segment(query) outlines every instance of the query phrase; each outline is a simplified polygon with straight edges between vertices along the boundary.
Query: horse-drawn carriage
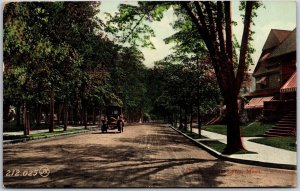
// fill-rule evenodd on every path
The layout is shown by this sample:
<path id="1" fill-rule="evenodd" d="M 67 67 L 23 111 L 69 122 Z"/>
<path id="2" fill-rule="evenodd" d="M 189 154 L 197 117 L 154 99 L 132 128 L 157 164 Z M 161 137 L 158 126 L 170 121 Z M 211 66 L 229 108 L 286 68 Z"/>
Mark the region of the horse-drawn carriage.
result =
<path id="1" fill-rule="evenodd" d="M 106 109 L 106 116 L 101 120 L 102 122 L 101 130 L 102 132 L 106 132 L 109 130 L 118 130 L 120 134 L 122 132 L 123 132 L 124 123 L 123 118 L 123 114 L 122 107 L 116 106 L 107 106 Z"/>

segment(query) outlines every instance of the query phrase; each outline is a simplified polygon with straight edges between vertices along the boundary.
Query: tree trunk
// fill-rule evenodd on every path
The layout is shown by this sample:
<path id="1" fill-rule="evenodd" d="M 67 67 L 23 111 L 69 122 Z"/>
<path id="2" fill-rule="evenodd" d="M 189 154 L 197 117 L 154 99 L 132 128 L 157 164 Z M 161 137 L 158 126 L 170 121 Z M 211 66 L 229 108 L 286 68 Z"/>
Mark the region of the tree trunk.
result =
<path id="1" fill-rule="evenodd" d="M 197 59 L 198 74 L 197 72 L 198 75 L 197 78 L 198 76 L 198 82 L 197 86 L 198 84 L 197 91 L 197 115 L 198 131 L 198 137 L 201 138 L 201 128 L 202 122 L 200 110 L 200 95 L 201 97 L 200 90 L 201 82 L 200 77 L 201 79 L 201 73 L 200 75 L 201 68 L 198 56 Z"/>
<path id="2" fill-rule="evenodd" d="M 83 113 L 83 118 L 84 128 L 87 129 L 87 108 L 88 107 L 84 106 Z"/>
<path id="3" fill-rule="evenodd" d="M 63 121 L 64 125 L 64 131 L 68 130 L 67 129 L 68 121 L 68 107 L 66 102 L 65 100 L 63 107 L 63 117 L 64 123 Z"/>
<path id="4" fill-rule="evenodd" d="M 21 124 L 21 120 L 20 119 L 21 117 L 20 104 L 17 104 L 16 109 L 16 119 L 17 127 L 20 128 Z"/>
<path id="5" fill-rule="evenodd" d="M 190 7 L 188 2 L 181 2 L 182 7 L 186 10 L 191 19 L 205 43 L 208 50 L 221 92 L 226 102 L 227 110 L 227 146 L 225 151 L 230 153 L 242 149 L 244 149 L 242 143 L 240 136 L 239 121 L 237 101 L 237 96 L 240 90 L 243 80 L 246 67 L 246 56 L 248 52 L 248 48 L 250 32 L 250 27 L 253 7 L 255 2 L 253 1 L 247 1 L 245 9 L 244 26 L 238 64 L 237 71 L 234 70 L 233 57 L 232 31 L 231 12 L 231 1 L 225 1 L 224 3 L 225 7 L 223 11 L 223 4 L 218 2 L 217 10 L 217 18 L 216 23 L 213 23 L 213 16 L 209 9 L 209 3 L 205 4 L 206 6 L 207 17 L 204 16 L 200 2 L 196 1 L 194 2 L 197 12 L 196 12 Z M 225 12 L 225 18 L 226 26 L 225 30 L 226 34 L 226 51 L 224 46 L 223 31 L 224 31 L 222 26 L 223 22 L 223 15 Z M 218 33 L 218 39 L 215 34 L 214 25 L 216 24 Z M 207 26 L 207 20 L 210 21 L 210 25 L 211 29 L 209 30 Z M 215 47 L 218 43 L 220 43 L 220 47 Z"/>
<path id="6" fill-rule="evenodd" d="M 174 127 L 175 126 L 176 128 L 176 116 L 175 112 L 173 112 L 172 117 L 172 126 Z"/>
<path id="7" fill-rule="evenodd" d="M 182 129 L 183 128 L 183 124 L 182 113 L 182 107 L 180 106 L 179 112 L 180 110 L 179 117 L 179 129 Z"/>
<path id="8" fill-rule="evenodd" d="M 74 114 L 73 116 L 74 111 L 73 110 L 75 109 L 71 108 L 70 109 L 70 121 L 71 125 L 74 125 Z"/>
<path id="9" fill-rule="evenodd" d="M 102 107 L 100 105 L 100 108 L 98 112 L 99 114 L 99 119 L 98 123 L 101 124 L 102 114 Z"/>
<path id="10" fill-rule="evenodd" d="M 26 130 L 26 135 L 29 135 L 30 133 L 30 125 L 31 127 L 30 120 L 31 122 L 30 118 L 30 114 L 29 110 L 27 110 L 26 115 L 26 123 L 27 121 Z"/>
<path id="11" fill-rule="evenodd" d="M 10 104 L 3 104 L 3 120 L 4 122 L 8 122 L 10 119 L 9 118 L 9 114 Z"/>
<path id="12" fill-rule="evenodd" d="M 198 103 L 197 111 L 197 115 L 198 129 L 198 135 L 200 139 L 201 137 L 201 129 L 202 121 L 200 111 L 200 107 Z"/>
<path id="13" fill-rule="evenodd" d="M 142 123 L 143 123 L 143 117 L 144 119 L 142 109 L 141 107 L 139 110 L 139 116 L 140 114 L 139 118 Z"/>
<path id="14" fill-rule="evenodd" d="M 41 118 L 42 112 L 42 108 L 41 104 L 38 104 L 37 107 L 36 120 L 37 126 L 40 126 L 41 124 Z"/>
<path id="15" fill-rule="evenodd" d="M 61 104 L 61 103 L 58 104 L 57 117 L 57 123 L 58 125 L 62 124 L 60 123 L 61 121 L 61 117 L 63 108 Z"/>
<path id="16" fill-rule="evenodd" d="M 75 115 L 74 118 L 75 116 L 75 121 L 74 119 L 75 122 L 76 127 L 77 126 L 81 123 L 79 122 L 80 120 L 80 113 L 78 105 L 77 105 L 75 109 L 75 113 L 74 111 Z"/>
<path id="17" fill-rule="evenodd" d="M 187 108 L 185 108 L 184 115 L 184 130 L 187 131 Z"/>
<path id="18" fill-rule="evenodd" d="M 25 137 L 27 134 L 27 123 L 26 120 L 27 122 L 26 113 L 27 113 L 26 108 L 26 103 L 24 103 L 23 108 L 23 130 Z"/>
<path id="19" fill-rule="evenodd" d="M 190 120 L 190 131 L 192 134 L 192 130 L 193 116 L 193 107 L 191 106 Z"/>
<path id="20" fill-rule="evenodd" d="M 23 131 L 25 136 L 28 135 L 29 135 L 29 125 L 28 123 L 29 119 L 28 119 L 29 117 L 27 109 L 26 103 L 24 103 L 23 110 Z"/>
<path id="21" fill-rule="evenodd" d="M 93 107 L 93 113 L 92 111 L 93 119 L 93 125 L 97 124 L 96 123 L 96 120 L 95 107 Z"/>
<path id="22" fill-rule="evenodd" d="M 55 91 L 51 90 L 50 103 L 50 123 L 49 132 L 53 132 L 54 130 L 54 92 Z"/>
<path id="23" fill-rule="evenodd" d="M 239 119 L 238 108 L 237 97 L 231 96 L 227 96 L 230 98 L 224 101 L 226 101 L 226 110 L 227 130 L 227 145 L 224 151 L 224 153 L 230 154 L 241 150 L 245 150 L 243 145 L 242 143 L 240 129 Z"/>

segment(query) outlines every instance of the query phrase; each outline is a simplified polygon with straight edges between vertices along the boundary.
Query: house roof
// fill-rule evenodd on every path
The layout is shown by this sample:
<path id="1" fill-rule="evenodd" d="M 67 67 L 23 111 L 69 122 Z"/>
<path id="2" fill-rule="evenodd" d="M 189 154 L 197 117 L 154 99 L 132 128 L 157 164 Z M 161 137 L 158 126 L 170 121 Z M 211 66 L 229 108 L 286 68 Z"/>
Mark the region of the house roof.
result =
<path id="1" fill-rule="evenodd" d="M 285 30 L 271 29 L 266 41 L 262 50 L 262 53 L 258 62 L 254 70 L 253 76 L 257 76 L 261 74 L 269 72 L 274 72 L 269 69 L 268 70 L 267 65 L 268 59 L 274 57 L 289 53 L 295 51 L 296 51 L 296 27 L 293 31 Z"/>
<path id="2" fill-rule="evenodd" d="M 267 53 L 263 55 L 262 55 L 260 59 L 259 58 L 259 62 L 263 62 L 264 61 L 268 58 L 270 58 L 268 57 L 272 54 L 271 53 Z"/>
<path id="3" fill-rule="evenodd" d="M 272 96 L 278 93 L 279 95 L 280 89 L 281 88 L 273 88 L 269 89 L 255 90 L 256 91 L 252 92 L 245 96 L 246 97 L 252 98 L 255 97 L 259 97 L 268 96 L 272 95 Z"/>
<path id="4" fill-rule="evenodd" d="M 256 69 L 253 74 L 254 77 L 258 77 L 262 75 L 266 75 L 268 73 L 275 73 L 280 71 L 280 68 L 276 67 L 278 68 L 267 68 L 267 64 L 269 63 L 266 62 L 261 62 L 257 68 L 256 66 Z"/>
<path id="5" fill-rule="evenodd" d="M 291 32 L 292 31 L 286 30 L 281 30 L 275 29 L 271 29 L 271 30 L 269 34 L 262 50 L 263 50 L 263 51 L 277 46 L 286 39 Z"/>
<path id="6" fill-rule="evenodd" d="M 283 41 L 282 44 L 279 45 L 278 48 L 277 48 L 271 53 L 270 58 L 278 56 L 285 54 L 292 53 L 290 52 L 295 52 L 296 50 L 296 27 L 291 33 L 286 39 L 286 40 Z"/>
<path id="7" fill-rule="evenodd" d="M 253 98 L 251 99 L 248 104 L 246 104 L 244 108 L 246 109 L 250 109 L 263 108 L 264 106 L 264 102 L 267 101 L 271 101 L 273 98 L 273 96 L 267 96 L 269 97 L 265 97 Z"/>
<path id="8" fill-rule="evenodd" d="M 282 93 L 291 92 L 295 92 L 297 87 L 297 81 L 296 72 L 294 72 L 294 73 L 285 84 L 281 87 L 280 92 Z"/>

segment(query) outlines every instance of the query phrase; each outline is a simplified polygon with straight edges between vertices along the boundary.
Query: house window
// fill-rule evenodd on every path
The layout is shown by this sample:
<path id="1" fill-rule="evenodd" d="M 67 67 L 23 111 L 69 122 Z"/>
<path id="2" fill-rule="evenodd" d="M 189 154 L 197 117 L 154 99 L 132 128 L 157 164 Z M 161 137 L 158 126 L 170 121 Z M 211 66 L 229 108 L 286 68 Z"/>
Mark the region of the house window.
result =
<path id="1" fill-rule="evenodd" d="M 257 78 L 256 81 L 256 89 L 259 89 L 257 90 L 262 89 L 263 89 L 267 87 L 266 84 L 267 86 L 267 77 L 265 76 L 263 77 Z"/>
<path id="2" fill-rule="evenodd" d="M 275 88 L 280 86 L 280 78 L 279 74 L 273 74 L 269 76 L 268 84 L 269 88 Z"/>

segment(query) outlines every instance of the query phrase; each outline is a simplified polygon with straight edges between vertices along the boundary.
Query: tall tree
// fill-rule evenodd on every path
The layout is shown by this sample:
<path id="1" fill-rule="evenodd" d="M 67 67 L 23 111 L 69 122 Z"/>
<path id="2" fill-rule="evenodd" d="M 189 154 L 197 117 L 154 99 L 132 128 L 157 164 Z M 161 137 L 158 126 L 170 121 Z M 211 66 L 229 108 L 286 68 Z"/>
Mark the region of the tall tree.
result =
<path id="1" fill-rule="evenodd" d="M 104 37 L 101 32 L 101 21 L 96 16 L 99 12 L 99 2 L 13 2 L 5 5 L 4 14 L 4 62 L 5 66 L 4 83 L 4 101 L 8 105 L 24 105 L 24 112 L 37 110 L 36 105 L 44 105 L 50 102 L 51 108 L 51 117 L 49 131 L 53 131 L 54 125 L 54 106 L 59 102 L 63 102 L 66 115 L 69 102 L 77 103 L 79 109 L 82 103 L 89 106 L 100 102 L 105 96 L 103 92 L 109 89 L 103 82 L 108 76 L 104 68 L 111 63 L 114 58 L 115 50 L 113 42 Z M 65 115 L 64 123 L 65 130 L 68 116 Z M 95 97 L 93 104 L 87 100 Z"/>
<path id="2" fill-rule="evenodd" d="M 146 72 L 146 67 L 142 63 L 144 59 L 143 54 L 135 47 L 120 47 L 117 58 L 113 65 L 109 66 L 110 76 L 110 81 L 112 86 L 114 90 L 113 92 L 122 100 L 125 111 L 128 118 L 133 121 L 136 121 L 143 117 L 145 106 L 145 102 L 146 86 L 144 76 Z"/>
<path id="3" fill-rule="evenodd" d="M 247 70 L 246 57 L 247 56 L 250 33 L 251 22 L 253 14 L 252 12 L 255 7 L 259 5 L 258 3 L 251 1 L 245 2 L 245 6 L 244 25 L 239 58 L 237 65 L 237 70 L 234 66 L 233 48 L 232 29 L 231 1 L 227 1 L 223 2 L 219 1 L 217 3 L 207 2 L 196 2 L 191 3 L 187 2 L 181 2 L 181 6 L 185 9 L 204 41 L 208 50 L 221 92 L 226 104 L 227 116 L 227 146 L 225 150 L 226 153 L 230 153 L 235 152 L 244 148 L 241 139 L 238 109 L 238 105 L 237 101 L 244 75 L 245 70 Z"/>
<path id="4" fill-rule="evenodd" d="M 139 2 L 139 6 L 134 8 L 132 5 L 124 6 L 124 5 L 120 7 L 120 14 L 111 21 L 122 23 L 122 28 L 124 29 L 129 28 L 133 37 L 137 37 L 132 42 L 136 44 L 140 37 L 139 35 L 139 31 L 134 31 L 141 22 L 142 19 L 149 20 L 161 19 L 165 10 L 166 10 L 172 5 L 177 15 L 186 14 L 193 24 L 204 42 L 210 57 L 217 79 L 221 93 L 226 103 L 227 109 L 227 145 L 225 152 L 230 153 L 244 149 L 241 139 L 237 101 L 244 75 L 245 70 L 247 70 L 247 65 L 246 58 L 249 57 L 249 42 L 252 33 L 250 29 L 253 17 L 256 16 L 255 11 L 261 4 L 254 1 L 241 2 L 241 7 L 244 11 L 243 19 L 244 23 L 243 32 L 240 49 L 238 56 L 238 60 L 234 60 L 234 53 L 232 27 L 233 22 L 231 13 L 232 9 L 231 1 L 219 1 L 215 2 L 209 1 L 200 1 L 188 2 L 184 1 L 182 2 Z M 139 14 L 141 19 L 136 18 Z M 130 18 L 135 18 L 134 21 Z"/>

